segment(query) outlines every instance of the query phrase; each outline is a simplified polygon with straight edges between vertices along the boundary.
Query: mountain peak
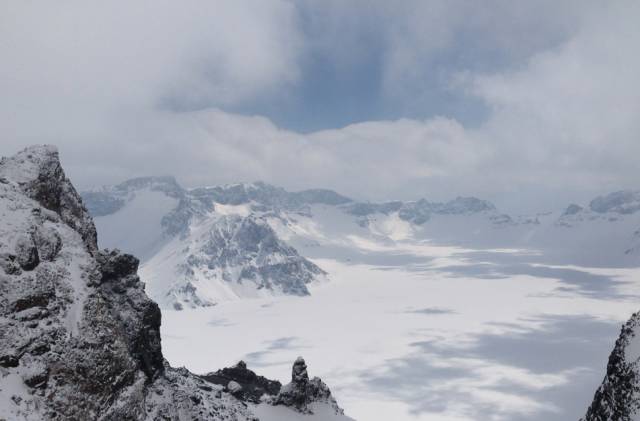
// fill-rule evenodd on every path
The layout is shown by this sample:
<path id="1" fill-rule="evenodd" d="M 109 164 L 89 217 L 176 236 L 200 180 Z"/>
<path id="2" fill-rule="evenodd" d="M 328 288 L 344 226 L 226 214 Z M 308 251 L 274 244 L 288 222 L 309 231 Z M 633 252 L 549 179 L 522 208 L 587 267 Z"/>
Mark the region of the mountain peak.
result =
<path id="1" fill-rule="evenodd" d="M 65 174 L 60 162 L 58 150 L 55 146 L 47 145 L 36 145 L 24 149 L 12 157 L 0 159 L 0 179 L 14 183 L 21 192 L 47 209 L 56 212 L 64 222 L 80 233 L 85 243 L 92 253 L 97 250 L 97 233 L 92 220 L 79 195 Z"/>

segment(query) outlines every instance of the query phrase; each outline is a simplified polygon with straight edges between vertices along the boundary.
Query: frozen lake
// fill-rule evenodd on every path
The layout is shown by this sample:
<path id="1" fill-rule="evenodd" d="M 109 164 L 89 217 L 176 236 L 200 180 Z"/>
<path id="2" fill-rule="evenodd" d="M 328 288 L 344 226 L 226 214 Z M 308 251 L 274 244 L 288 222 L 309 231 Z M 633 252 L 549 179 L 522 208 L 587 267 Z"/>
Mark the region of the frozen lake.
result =
<path id="1" fill-rule="evenodd" d="M 311 375 L 321 377 L 330 387 L 347 414 L 361 421 L 416 420 L 576 420 L 584 414 L 604 373 L 608 357 L 623 322 L 639 308 L 640 282 L 637 268 L 593 268 L 545 263 L 545 258 L 526 250 L 484 250 L 432 245 L 426 242 L 402 241 L 391 247 L 364 239 L 349 253 L 318 251 L 312 260 L 329 273 L 330 282 L 315 287 L 310 297 L 283 297 L 230 301 L 209 308 L 183 311 L 163 310 L 162 336 L 164 353 L 172 365 L 183 365 L 200 374 L 245 360 L 252 369 L 268 377 L 288 382 L 292 363 L 299 354 L 306 359 Z"/>

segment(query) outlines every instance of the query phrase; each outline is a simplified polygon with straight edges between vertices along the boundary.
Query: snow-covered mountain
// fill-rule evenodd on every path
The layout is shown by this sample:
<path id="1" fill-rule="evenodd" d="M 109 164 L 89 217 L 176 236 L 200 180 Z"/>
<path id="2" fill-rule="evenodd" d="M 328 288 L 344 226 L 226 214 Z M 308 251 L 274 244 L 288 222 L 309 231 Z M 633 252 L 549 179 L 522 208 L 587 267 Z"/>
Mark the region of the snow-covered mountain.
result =
<path id="1" fill-rule="evenodd" d="M 502 213 L 490 202 L 472 197 L 459 197 L 447 202 L 433 202 L 425 199 L 376 203 L 356 201 L 329 190 L 318 189 L 292 192 L 260 182 L 184 189 L 172 177 L 148 177 L 129 180 L 119 185 L 81 193 L 96 221 L 102 247 L 117 247 L 142 257 L 141 275 L 152 297 L 163 306 L 177 308 L 207 306 L 222 301 L 275 294 L 308 295 L 310 287 L 331 278 L 313 259 L 336 256 L 344 260 L 364 243 L 372 241 L 394 247 L 403 242 L 427 242 L 485 248 L 510 248 L 529 249 L 559 263 L 587 263 L 591 265 L 635 264 L 640 246 L 640 205 L 640 192 L 619 192 L 594 199 L 588 206 L 570 205 L 563 211 L 529 215 L 512 216 Z"/>
<path id="2" fill-rule="evenodd" d="M 148 282 L 150 293 L 161 302 L 180 310 L 185 306 L 205 306 L 214 304 L 219 300 L 274 294 L 309 295 L 307 284 L 324 277 L 325 272 L 313 263 L 299 255 L 296 250 L 279 239 L 271 227 L 261 219 L 250 215 L 245 217 L 233 215 L 212 215 L 191 226 L 189 235 L 177 236 L 147 262 L 140 274 Z"/>
<path id="3" fill-rule="evenodd" d="M 161 314 L 157 304 L 148 298 L 137 274 L 138 259 L 117 251 L 99 250 L 96 240 L 96 229 L 79 195 L 64 174 L 54 146 L 30 147 L 12 157 L 0 160 L 0 420 L 225 420 L 229 421 L 324 420 L 350 420 L 337 405 L 328 388 L 318 379 L 309 379 L 306 370 L 291 383 L 251 402 L 238 394 L 239 389 L 230 383 L 222 385 L 183 369 L 172 368 L 163 357 L 160 335 Z M 294 373 L 300 373 L 302 359 L 294 363 Z"/>
<path id="4" fill-rule="evenodd" d="M 444 204 L 422 200 L 411 202 L 359 203 L 332 191 L 320 189 L 291 192 L 261 182 L 189 189 L 182 189 L 172 177 L 146 177 L 127 181 L 119 185 L 81 193 L 88 208 L 94 215 L 99 232 L 101 246 L 119 248 L 143 257 L 141 276 L 147 284 L 149 294 L 163 306 L 177 309 L 212 305 L 220 301 L 274 294 L 308 295 L 308 286 L 325 281 L 328 273 L 306 257 L 313 257 L 319 246 L 330 249 L 348 249 L 351 244 L 371 238 L 395 241 L 416 235 L 435 217 L 474 217 L 496 227 L 513 222 L 510 217 L 499 214 L 491 203 L 473 198 L 458 198 Z"/>

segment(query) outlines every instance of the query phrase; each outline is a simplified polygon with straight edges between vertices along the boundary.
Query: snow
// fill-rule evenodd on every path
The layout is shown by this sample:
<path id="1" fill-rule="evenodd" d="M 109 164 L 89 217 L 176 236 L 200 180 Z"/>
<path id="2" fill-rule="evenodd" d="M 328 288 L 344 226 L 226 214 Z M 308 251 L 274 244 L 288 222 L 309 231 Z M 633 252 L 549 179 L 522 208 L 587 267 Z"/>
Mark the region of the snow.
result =
<path id="1" fill-rule="evenodd" d="M 27 421 L 36 421 L 42 419 L 42 414 L 39 413 L 38 408 L 31 405 L 16 405 L 11 397 L 28 396 L 30 392 L 23 382 L 22 378 L 17 373 L 8 373 L 6 374 L 0 374 L 0 419 L 12 420 L 19 419 Z M 18 401 L 22 404 L 22 400 Z"/>
<path id="2" fill-rule="evenodd" d="M 311 405 L 313 414 L 301 414 L 283 406 L 273 406 L 264 404 L 256 405 L 251 405 L 251 409 L 260 420 L 261 421 L 347 421 L 352 420 L 351 418 L 335 414 L 331 407 L 327 404 L 321 403 L 315 403 Z"/>
<path id="3" fill-rule="evenodd" d="M 328 273 L 329 282 L 310 284 L 311 297 L 279 296 L 253 289 L 250 285 L 209 282 L 216 274 L 196 273 L 195 281 L 208 297 L 220 297 L 217 306 L 179 311 L 163 310 L 163 349 L 169 362 L 203 373 L 244 360 L 258 373 L 287 383 L 292 360 L 303 354 L 312 374 L 323 378 L 349 416 L 361 420 L 534 420 L 557 421 L 582 417 L 604 373 L 607 359 L 621 324 L 636 310 L 640 291 L 638 264 L 640 213 L 597 213 L 586 210 L 566 216 L 559 212 L 525 216 L 503 217 L 494 210 L 456 214 L 433 214 L 425 224 L 410 224 L 394 212 L 354 216 L 339 206 L 316 204 L 301 212 L 284 209 L 273 210 L 261 215 L 281 238 Z M 176 281 L 175 269 L 182 260 L 181 254 L 220 217 L 247 216 L 252 204 L 216 205 L 213 213 L 190 225 L 189 241 L 175 237 L 141 267 L 140 275 L 148 284 L 148 292 L 156 298 Z M 287 419 L 283 408 L 266 408 L 268 418 Z M 640 356 L 640 346 L 634 342 L 627 351 L 634 360 Z"/>
<path id="4" fill-rule="evenodd" d="M 250 206 L 245 204 L 243 205 L 235 205 L 215 204 L 215 210 L 217 214 L 224 215 L 237 215 L 246 217 L 251 213 Z"/>
<path id="5" fill-rule="evenodd" d="M 375 234 L 387 237 L 395 241 L 404 240 L 408 239 L 412 236 L 413 232 L 412 224 L 400 218 L 396 212 L 390 215 L 385 217 L 380 221 L 376 221 L 372 224 L 370 226 L 371 231 Z"/>
<path id="6" fill-rule="evenodd" d="M 222 303 L 212 308 L 163 313 L 163 347 L 170 362 L 204 373 L 215 367 L 231 365 L 241 358 L 263 375 L 283 380 L 288 378 L 291 362 L 300 354 L 304 356 L 313 374 L 322 378 L 329 386 L 347 415 L 360 420 L 475 420 L 480 419 L 535 420 L 576 419 L 582 415 L 603 375 L 607 357 L 621 322 L 636 310 L 637 302 L 626 295 L 640 293 L 637 269 L 609 269 L 535 263 L 518 274 L 501 274 L 506 267 L 501 259 L 528 258 L 529 254 L 515 250 L 494 250 L 483 261 L 473 262 L 464 257 L 479 250 L 443 246 L 411 241 L 396 246 L 351 243 L 363 253 L 374 253 L 381 264 L 361 263 L 338 255 L 333 258 L 318 258 L 313 261 L 330 274 L 331 282 L 313 287 L 311 297 L 278 297 Z M 599 298 L 585 293 L 584 287 L 562 277 L 564 273 L 619 281 L 614 291 Z M 544 351 L 528 357 L 524 349 L 501 350 L 502 341 L 526 344 L 529 336 L 547 341 L 537 347 Z M 592 343 L 590 334 L 571 327 L 610 325 L 607 335 Z M 587 362 L 583 357 L 571 358 L 561 352 L 582 352 L 582 347 L 593 349 Z M 388 263 L 400 255 L 412 262 Z M 476 271 L 489 265 L 486 277 Z M 540 368 L 541 361 L 549 361 L 549 369 Z M 563 396 L 573 396 L 574 402 L 563 402 Z M 519 362 L 516 354 L 525 353 Z M 549 275 L 538 273 L 542 267 Z"/>

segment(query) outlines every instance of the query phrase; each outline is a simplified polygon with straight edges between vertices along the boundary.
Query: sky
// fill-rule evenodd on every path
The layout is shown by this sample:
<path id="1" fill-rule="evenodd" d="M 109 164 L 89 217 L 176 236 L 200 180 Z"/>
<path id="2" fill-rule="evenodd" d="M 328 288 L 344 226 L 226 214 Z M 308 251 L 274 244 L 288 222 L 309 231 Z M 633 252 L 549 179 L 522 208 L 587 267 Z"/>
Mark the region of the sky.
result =
<path id="1" fill-rule="evenodd" d="M 572 202 L 582 203 L 599 194 L 622 189 L 640 189 L 640 78 L 640 1 L 541 0 L 535 2 L 447 0 L 362 1 L 358 0 L 114 1 L 109 2 L 0 0 L 0 155 L 11 155 L 29 144 L 46 143 L 58 145 L 67 173 L 80 188 L 116 183 L 139 175 L 174 175 L 185 187 L 260 180 L 294 190 L 322 186 L 362 200 L 429 198 L 439 200 L 470 194 L 493 201 L 503 210 L 517 212 L 557 210 Z"/>

